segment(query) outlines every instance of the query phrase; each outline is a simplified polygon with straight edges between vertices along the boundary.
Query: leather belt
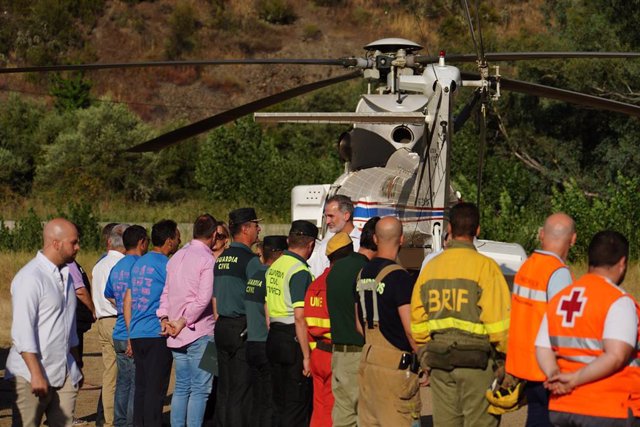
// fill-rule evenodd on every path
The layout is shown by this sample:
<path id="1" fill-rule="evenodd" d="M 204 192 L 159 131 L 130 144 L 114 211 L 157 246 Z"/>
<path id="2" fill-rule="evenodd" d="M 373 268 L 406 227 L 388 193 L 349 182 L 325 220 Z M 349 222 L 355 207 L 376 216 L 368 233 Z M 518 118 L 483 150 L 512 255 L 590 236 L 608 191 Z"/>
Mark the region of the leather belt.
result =
<path id="1" fill-rule="evenodd" d="M 333 351 L 336 352 L 357 353 L 362 352 L 363 347 L 361 346 L 355 345 L 333 344 Z"/>

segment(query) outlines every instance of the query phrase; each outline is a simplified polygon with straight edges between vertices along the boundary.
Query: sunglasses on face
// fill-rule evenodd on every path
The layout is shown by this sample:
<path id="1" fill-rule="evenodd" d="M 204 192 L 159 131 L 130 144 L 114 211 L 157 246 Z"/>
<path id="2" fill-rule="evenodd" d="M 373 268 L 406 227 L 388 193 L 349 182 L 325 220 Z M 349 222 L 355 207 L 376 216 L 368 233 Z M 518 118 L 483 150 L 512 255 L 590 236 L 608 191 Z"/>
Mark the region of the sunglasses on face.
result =
<path id="1" fill-rule="evenodd" d="M 228 238 L 228 236 L 224 234 L 217 234 L 216 236 L 216 240 L 224 240 Z"/>

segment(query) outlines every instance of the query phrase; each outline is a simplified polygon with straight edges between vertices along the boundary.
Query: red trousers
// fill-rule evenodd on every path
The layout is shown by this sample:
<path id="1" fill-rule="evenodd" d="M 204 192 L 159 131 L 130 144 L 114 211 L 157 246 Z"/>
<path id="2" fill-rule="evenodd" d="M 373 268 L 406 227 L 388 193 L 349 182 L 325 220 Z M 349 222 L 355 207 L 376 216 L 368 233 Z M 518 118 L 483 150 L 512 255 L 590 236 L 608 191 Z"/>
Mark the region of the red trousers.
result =
<path id="1" fill-rule="evenodd" d="M 310 425 L 310 427 L 332 427 L 332 411 L 334 403 L 334 399 L 331 386 L 331 366 L 332 354 L 326 351 L 315 349 L 311 352 L 310 359 L 310 368 L 313 381 L 313 410 Z"/>

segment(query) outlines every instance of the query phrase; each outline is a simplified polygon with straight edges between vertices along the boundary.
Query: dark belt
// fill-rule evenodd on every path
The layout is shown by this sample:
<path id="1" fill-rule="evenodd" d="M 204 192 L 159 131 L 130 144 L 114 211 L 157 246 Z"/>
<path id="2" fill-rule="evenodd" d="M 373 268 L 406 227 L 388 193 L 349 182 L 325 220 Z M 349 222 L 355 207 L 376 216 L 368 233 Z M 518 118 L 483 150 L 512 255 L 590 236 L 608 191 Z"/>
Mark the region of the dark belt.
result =
<path id="1" fill-rule="evenodd" d="M 329 342 L 321 341 L 317 341 L 316 344 L 316 348 L 323 351 L 331 353 L 332 351 L 332 346 Z"/>
<path id="2" fill-rule="evenodd" d="M 113 318 L 117 318 L 117 316 L 115 315 L 111 315 L 113 316 L 103 316 L 98 318 L 98 320 L 107 319 Z"/>
<path id="3" fill-rule="evenodd" d="M 242 315 L 234 317 L 226 316 L 219 315 L 219 319 L 228 320 L 232 320 L 230 321 L 237 320 L 235 321 L 247 319 L 246 318 L 246 315 Z"/>
<path id="4" fill-rule="evenodd" d="M 363 347 L 361 346 L 355 345 L 333 344 L 333 351 L 336 352 L 357 353 L 358 353 L 362 352 Z"/>

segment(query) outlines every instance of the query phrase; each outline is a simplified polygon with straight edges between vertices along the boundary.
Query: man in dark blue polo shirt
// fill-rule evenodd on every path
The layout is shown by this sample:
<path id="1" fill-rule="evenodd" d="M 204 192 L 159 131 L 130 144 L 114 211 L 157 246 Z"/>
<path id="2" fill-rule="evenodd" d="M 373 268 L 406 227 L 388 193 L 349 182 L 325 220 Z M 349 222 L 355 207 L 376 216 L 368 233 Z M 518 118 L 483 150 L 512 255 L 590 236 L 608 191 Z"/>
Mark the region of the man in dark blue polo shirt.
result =
<path id="1" fill-rule="evenodd" d="M 233 241 L 230 246 L 217 258 L 214 270 L 214 306 L 218 316 L 215 325 L 215 339 L 217 350 L 219 371 L 215 415 L 217 427 L 241 427 L 249 425 L 249 410 L 251 406 L 250 383 L 250 368 L 247 362 L 246 353 L 247 323 L 244 300 L 248 280 L 260 269 L 260 262 L 257 256 L 251 251 L 250 246 L 257 241 L 260 230 L 259 221 L 254 208 L 240 208 L 229 213 L 229 225 Z"/>

